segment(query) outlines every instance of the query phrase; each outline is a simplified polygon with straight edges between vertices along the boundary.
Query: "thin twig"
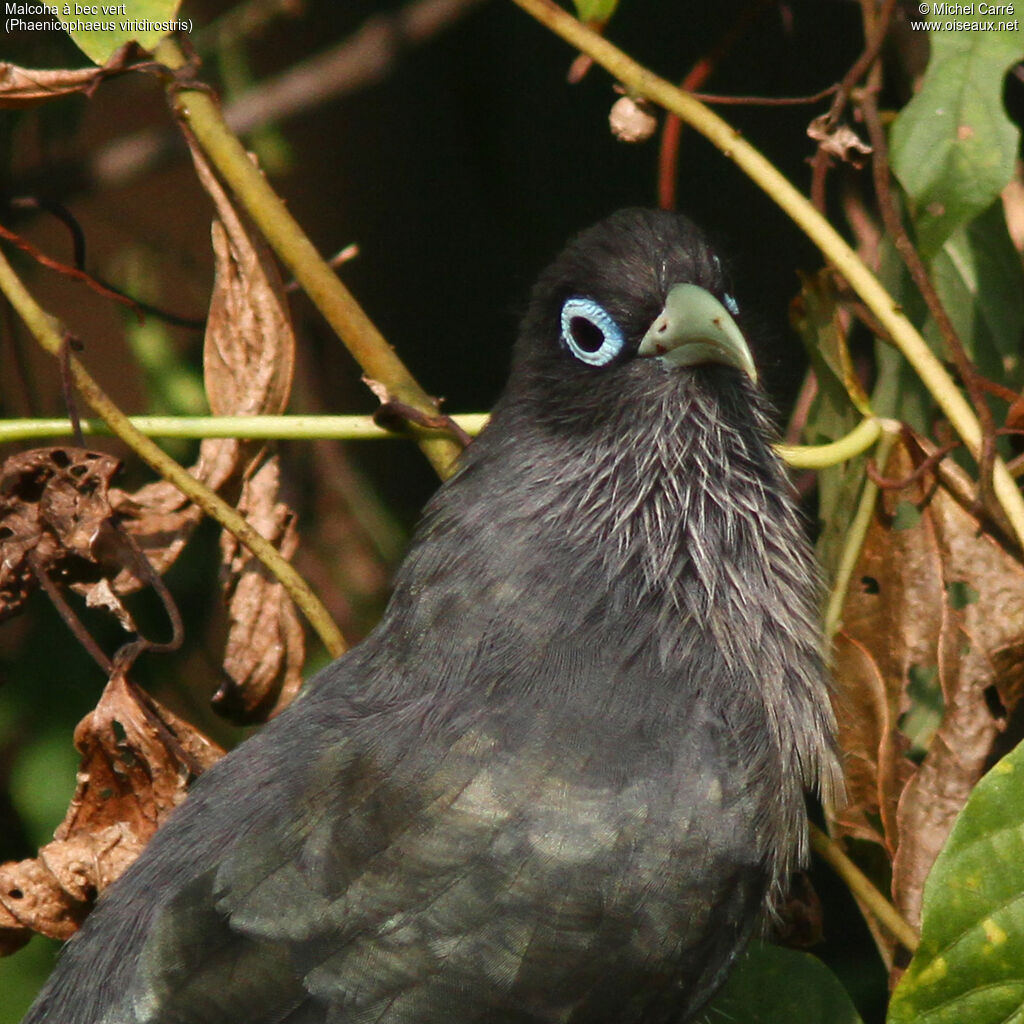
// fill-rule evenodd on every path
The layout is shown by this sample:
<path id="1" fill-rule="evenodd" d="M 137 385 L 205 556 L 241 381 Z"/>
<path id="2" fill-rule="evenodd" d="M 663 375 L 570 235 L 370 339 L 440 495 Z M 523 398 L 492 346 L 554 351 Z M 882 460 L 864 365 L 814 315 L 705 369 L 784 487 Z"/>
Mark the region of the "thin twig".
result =
<path id="1" fill-rule="evenodd" d="M 826 206 L 827 200 L 825 188 L 827 174 L 831 167 L 831 158 L 822 145 L 819 145 L 811 161 L 811 168 L 810 201 L 815 208 L 822 216 L 826 216 Z"/>
<path id="2" fill-rule="evenodd" d="M 172 439 L 238 438 L 249 440 L 372 440 L 402 436 L 392 431 L 391 424 L 378 422 L 373 416 L 257 415 L 209 417 L 145 416 L 126 419 L 133 429 L 149 437 Z M 868 418 L 841 439 L 821 445 L 775 445 L 777 455 L 795 468 L 822 468 L 839 463 L 864 451 L 875 439 L 883 421 Z M 72 425 L 67 419 L 41 419 L 0 420 L 0 443 L 63 437 L 71 433 Z M 437 420 L 449 425 L 437 428 L 438 436 L 447 435 L 454 427 L 468 438 L 479 434 L 489 418 L 488 413 L 469 413 Z M 115 432 L 102 420 L 81 420 L 84 436 L 107 435 Z M 394 426 L 404 434 L 408 431 L 404 424 Z"/>
<path id="3" fill-rule="evenodd" d="M 962 446 L 962 442 L 958 440 L 938 448 L 924 457 L 914 468 L 911 473 L 902 478 L 885 477 L 874 462 L 869 460 L 866 466 L 867 475 L 876 486 L 882 490 L 895 491 L 903 490 L 922 482 L 927 475 L 934 472 L 942 461 L 955 450 Z"/>
<path id="4" fill-rule="evenodd" d="M 828 113 L 828 124 L 835 125 L 842 114 L 854 88 L 871 69 L 880 53 L 887 35 L 896 4 L 896 0 L 884 0 L 875 19 L 873 6 L 869 11 L 863 3 L 866 45 L 864 50 L 847 72 L 839 84 L 838 91 Z"/>
<path id="5" fill-rule="evenodd" d="M 72 239 L 74 266 L 68 265 L 49 256 L 20 236 L 0 225 L 0 235 L 15 244 L 42 265 L 62 275 L 84 283 L 102 297 L 122 303 L 132 310 L 140 322 L 144 319 L 143 314 L 150 314 L 172 325 L 198 330 L 205 326 L 205 318 L 184 317 L 138 299 L 85 270 L 85 235 L 73 214 L 61 203 L 29 197 L 21 197 L 11 202 L 12 208 L 43 210 L 53 216 L 67 227 Z"/>
<path id="6" fill-rule="evenodd" d="M 85 236 L 80 224 L 65 205 L 57 201 L 35 196 L 19 196 L 11 199 L 9 205 L 16 210 L 41 210 L 50 214 L 65 226 L 71 239 L 74 265 L 80 270 L 84 270 L 86 255 L 86 243 Z"/>
<path id="7" fill-rule="evenodd" d="M 834 84 L 812 95 L 797 97 L 733 96 L 729 95 L 711 94 L 689 90 L 699 100 L 711 106 L 720 105 L 736 105 L 769 107 L 780 106 L 808 105 L 816 103 L 834 94 L 840 86 Z"/>
<path id="8" fill-rule="evenodd" d="M 252 416 L 150 416 L 129 417 L 132 427 L 148 437 L 172 439 L 236 438 L 250 440 L 371 440 L 400 436 L 389 425 L 376 422 L 373 416 L 347 415 L 326 416 L 306 415 L 256 415 Z M 74 427 L 66 418 L 0 420 L 0 443 L 68 436 Z M 471 413 L 455 417 L 458 428 L 470 436 L 479 433 L 488 418 L 488 413 Z M 111 429 L 102 419 L 81 420 L 83 435 L 111 435 Z M 448 433 L 448 428 L 438 428 L 438 436 Z M 403 424 L 400 435 L 408 434 Z"/>
<path id="9" fill-rule="evenodd" d="M 0 224 L 0 238 L 4 238 L 29 255 L 40 264 L 65 276 L 80 281 L 101 296 L 118 302 L 135 312 L 140 322 L 142 317 L 134 302 L 129 298 L 105 286 L 83 270 L 63 263 L 48 256 L 35 246 L 14 232 Z"/>

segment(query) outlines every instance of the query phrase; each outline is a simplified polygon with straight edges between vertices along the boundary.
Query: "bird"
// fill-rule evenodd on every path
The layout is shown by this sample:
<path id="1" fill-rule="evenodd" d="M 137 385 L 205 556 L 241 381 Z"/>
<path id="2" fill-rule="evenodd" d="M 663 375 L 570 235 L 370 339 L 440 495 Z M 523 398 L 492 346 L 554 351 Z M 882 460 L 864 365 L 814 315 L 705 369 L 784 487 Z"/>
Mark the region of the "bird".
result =
<path id="1" fill-rule="evenodd" d="M 754 356 L 765 351 L 730 290 L 726 266 L 700 228 L 682 214 L 629 207 L 574 236 L 533 287 L 513 350 L 509 378 L 487 425 L 425 508 L 379 624 L 368 637 L 309 681 L 289 707 L 203 774 L 130 869 L 102 894 L 24 1020 L 31 1024 L 684 1024 L 704 1009 L 755 932 L 776 912 L 790 876 L 808 857 L 806 790 L 830 799 L 838 780 L 834 722 L 819 622 L 819 581 L 801 512 L 771 443 L 776 429 Z"/>

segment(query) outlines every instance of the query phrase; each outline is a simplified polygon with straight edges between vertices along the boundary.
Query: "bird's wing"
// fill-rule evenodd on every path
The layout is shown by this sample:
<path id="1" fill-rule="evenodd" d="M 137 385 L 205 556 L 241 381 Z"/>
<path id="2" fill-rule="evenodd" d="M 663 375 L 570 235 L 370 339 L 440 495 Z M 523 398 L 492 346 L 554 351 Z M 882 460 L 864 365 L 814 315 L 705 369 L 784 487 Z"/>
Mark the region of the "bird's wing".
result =
<path id="1" fill-rule="evenodd" d="M 702 813 L 677 813 L 664 791 L 678 788 L 639 773 L 630 783 L 586 782 L 594 753 L 558 746 L 542 735 L 507 747 L 483 726 L 471 728 L 441 754 L 429 744 L 409 744 L 414 754 L 381 764 L 341 742 L 312 760 L 306 777 L 322 780 L 320 790 L 301 793 L 302 806 L 282 808 L 291 827 L 255 830 L 237 841 L 228 855 L 183 888 L 158 914 L 143 947 L 128 1001 L 132 1024 L 282 1024 L 404 1022 L 428 1020 L 552 1022 L 566 1020 L 585 1002 L 588 1019 L 630 1020 L 635 991 L 669 983 L 663 965 L 699 963 L 707 908 L 742 921 L 762 888 L 750 850 L 731 850 L 708 871 L 703 862 L 715 856 Z M 691 891 L 681 891 L 672 861 L 688 860 Z M 693 917 L 689 927 L 680 927 L 681 906 Z M 700 891 L 709 876 L 722 891 Z M 674 948 L 684 932 L 693 949 Z M 721 941 L 738 945 L 743 936 L 731 934 Z M 705 790 L 721 786 L 709 776 Z M 692 791 L 693 777 L 678 786 Z"/>

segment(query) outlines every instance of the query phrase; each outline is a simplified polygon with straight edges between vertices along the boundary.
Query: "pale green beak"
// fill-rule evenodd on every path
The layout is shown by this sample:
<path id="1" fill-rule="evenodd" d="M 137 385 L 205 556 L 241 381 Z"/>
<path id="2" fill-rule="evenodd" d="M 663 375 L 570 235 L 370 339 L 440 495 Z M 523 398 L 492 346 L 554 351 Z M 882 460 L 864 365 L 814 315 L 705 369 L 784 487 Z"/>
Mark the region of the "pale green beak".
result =
<path id="1" fill-rule="evenodd" d="M 710 292 L 694 284 L 685 283 L 672 286 L 664 307 L 644 336 L 637 351 L 640 356 L 657 357 L 674 366 L 690 366 L 708 363 L 719 363 L 735 367 L 743 371 L 756 383 L 758 378 L 752 355 L 743 335 L 729 312 Z"/>

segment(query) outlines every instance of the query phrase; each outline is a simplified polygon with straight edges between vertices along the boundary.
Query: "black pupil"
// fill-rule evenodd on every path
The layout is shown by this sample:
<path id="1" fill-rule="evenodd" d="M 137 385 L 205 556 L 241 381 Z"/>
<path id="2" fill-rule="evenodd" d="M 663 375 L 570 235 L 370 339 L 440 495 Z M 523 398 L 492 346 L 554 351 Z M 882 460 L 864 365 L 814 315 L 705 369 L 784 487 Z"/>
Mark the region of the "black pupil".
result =
<path id="1" fill-rule="evenodd" d="M 570 324 L 570 329 L 573 339 L 580 349 L 589 353 L 597 352 L 605 342 L 604 332 L 591 320 L 583 316 L 571 317 Z"/>

